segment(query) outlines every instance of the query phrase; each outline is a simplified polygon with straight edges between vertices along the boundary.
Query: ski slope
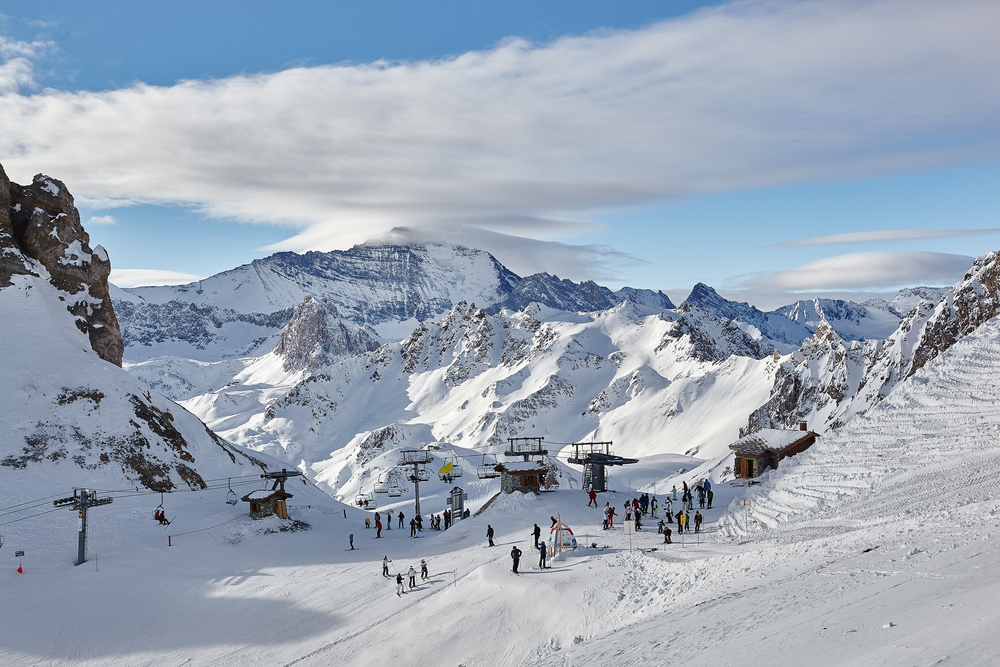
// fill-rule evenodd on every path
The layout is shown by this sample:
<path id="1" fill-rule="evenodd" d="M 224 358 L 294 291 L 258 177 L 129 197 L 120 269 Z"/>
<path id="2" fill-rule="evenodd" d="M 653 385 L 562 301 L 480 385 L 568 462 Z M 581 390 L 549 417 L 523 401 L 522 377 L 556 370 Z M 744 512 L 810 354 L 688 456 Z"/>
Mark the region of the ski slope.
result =
<path id="1" fill-rule="evenodd" d="M 91 511 L 89 561 L 76 567 L 76 513 L 50 507 L 75 484 L 111 484 L 111 477 L 81 482 L 83 471 L 62 461 L 6 472 L 0 493 L 1 581 L 7 603 L 0 629 L 0 665 L 489 665 L 965 665 L 995 664 L 1000 642 L 996 635 L 1000 586 L 1000 413 L 1000 324 L 992 320 L 933 360 L 876 407 L 768 475 L 758 487 L 716 483 L 716 509 L 705 511 L 706 531 L 664 545 L 652 525 L 631 539 L 620 529 L 601 531 L 601 514 L 578 489 L 501 497 L 482 513 L 442 533 L 427 530 L 417 539 L 395 526 L 376 539 L 359 508 L 341 504 L 310 483 L 289 482 L 291 518 L 309 524 L 309 530 L 280 532 L 281 519 L 250 520 L 244 504 L 228 506 L 224 487 L 166 494 L 162 502 L 173 525 L 161 529 L 150 518 L 161 496 L 118 487 L 105 489 L 116 501 Z M 630 471 L 614 471 L 613 492 L 598 497 L 620 508 L 634 479 L 661 491 L 717 469 L 724 462 L 650 458 Z M 551 560 L 552 570 L 539 571 L 529 535 L 535 522 L 545 530 L 557 514 L 581 536 L 581 548 Z M 380 572 L 383 555 L 401 570 L 428 560 L 431 578 L 399 598 Z M 442 487 L 431 485 L 421 502 L 425 515 L 446 509 Z M 250 468 L 234 480 L 240 495 L 262 483 Z M 521 575 L 511 573 L 510 548 L 516 544 L 524 551 Z M 470 494 L 473 512 L 491 495 L 484 487 Z M 486 525 L 495 528 L 498 547 L 486 548 Z M 390 509 L 412 515 L 412 496 Z M 12 506 L 36 500 L 27 514 Z"/>

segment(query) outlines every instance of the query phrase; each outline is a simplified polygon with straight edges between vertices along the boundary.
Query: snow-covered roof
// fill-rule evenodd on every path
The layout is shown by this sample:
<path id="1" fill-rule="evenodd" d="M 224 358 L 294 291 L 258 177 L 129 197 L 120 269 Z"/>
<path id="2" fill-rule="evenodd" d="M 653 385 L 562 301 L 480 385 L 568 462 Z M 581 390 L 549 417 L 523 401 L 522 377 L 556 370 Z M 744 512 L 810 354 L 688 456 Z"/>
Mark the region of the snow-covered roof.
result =
<path id="1" fill-rule="evenodd" d="M 729 449 L 746 454 L 761 454 L 767 451 L 780 451 L 808 436 L 815 435 L 810 431 L 778 429 L 763 429 L 740 439 L 730 445 Z"/>
<path id="2" fill-rule="evenodd" d="M 293 497 L 289 493 L 278 490 L 258 489 L 251 492 L 243 497 L 243 501 L 252 501 L 267 500 L 275 496 L 279 499 Z"/>
<path id="3" fill-rule="evenodd" d="M 497 468 L 501 468 L 508 472 L 530 472 L 547 470 L 545 463 L 538 461 L 530 461 L 526 462 L 522 461 L 516 461 L 514 462 L 505 462 L 498 465 Z"/>

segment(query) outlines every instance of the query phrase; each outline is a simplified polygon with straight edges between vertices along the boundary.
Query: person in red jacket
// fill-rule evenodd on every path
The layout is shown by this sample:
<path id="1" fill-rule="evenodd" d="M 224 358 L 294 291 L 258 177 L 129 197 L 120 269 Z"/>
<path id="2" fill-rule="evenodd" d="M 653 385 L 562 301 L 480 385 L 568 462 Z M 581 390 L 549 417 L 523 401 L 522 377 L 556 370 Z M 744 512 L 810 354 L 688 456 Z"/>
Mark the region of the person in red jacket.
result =
<path id="1" fill-rule="evenodd" d="M 596 500 L 596 492 L 591 488 L 588 493 L 589 497 L 588 507 L 592 505 L 596 508 L 598 506 Z"/>

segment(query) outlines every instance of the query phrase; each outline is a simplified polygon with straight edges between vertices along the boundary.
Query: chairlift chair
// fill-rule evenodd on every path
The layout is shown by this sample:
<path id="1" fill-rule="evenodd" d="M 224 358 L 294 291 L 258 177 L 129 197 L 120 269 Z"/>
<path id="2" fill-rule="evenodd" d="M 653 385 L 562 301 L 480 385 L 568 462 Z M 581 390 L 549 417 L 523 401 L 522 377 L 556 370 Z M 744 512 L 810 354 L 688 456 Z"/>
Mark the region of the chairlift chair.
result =
<path id="1" fill-rule="evenodd" d="M 410 473 L 408 477 L 410 481 L 430 481 L 430 471 L 425 468 L 417 468 L 414 475 L 414 473 Z"/>
<path id="2" fill-rule="evenodd" d="M 402 496 L 403 490 L 399 484 L 393 481 L 389 484 L 388 495 L 390 497 L 396 498 Z"/>
<path id="3" fill-rule="evenodd" d="M 477 468 L 477 475 L 479 479 L 492 479 L 500 477 L 500 473 L 495 469 L 498 464 L 495 456 L 493 456 L 493 463 L 487 463 L 487 456 L 489 455 L 483 454 L 483 463 Z"/>
<path id="4" fill-rule="evenodd" d="M 389 484 L 385 482 L 383 477 L 380 477 L 378 482 L 375 485 L 373 490 L 375 494 L 385 494 L 389 493 L 390 488 Z"/>
<path id="5" fill-rule="evenodd" d="M 237 505 L 239 501 L 236 493 L 232 490 L 231 485 L 231 478 L 229 478 L 229 490 L 227 496 L 226 503 L 233 506 Z"/>

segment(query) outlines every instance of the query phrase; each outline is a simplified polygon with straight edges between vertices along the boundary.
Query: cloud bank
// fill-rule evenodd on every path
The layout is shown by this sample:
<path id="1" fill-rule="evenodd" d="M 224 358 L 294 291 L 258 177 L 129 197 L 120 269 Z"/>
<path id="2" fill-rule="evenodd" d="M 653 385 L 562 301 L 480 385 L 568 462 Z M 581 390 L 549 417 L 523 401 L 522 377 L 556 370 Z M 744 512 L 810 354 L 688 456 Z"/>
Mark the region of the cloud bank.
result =
<path id="1" fill-rule="evenodd" d="M 81 201 L 103 206 L 133 202 L 192 205 L 211 216 L 289 226 L 291 238 L 279 247 L 298 251 L 344 248 L 400 226 L 429 230 L 471 230 L 550 241 L 588 229 L 572 212 L 656 202 L 695 194 L 843 178 L 861 178 L 1000 156 L 1000 51 L 995 45 L 1000 5 L 992 0 L 858 0 L 787 2 L 742 1 L 634 31 L 617 31 L 567 38 L 539 46 L 514 39 L 493 49 L 436 61 L 299 68 L 273 73 L 155 87 L 142 84 L 107 92 L 23 91 L 32 84 L 30 64 L 44 46 L 0 42 L 0 119 L 0 160 L 15 181 L 43 170 L 69 183 Z"/>
<path id="2" fill-rule="evenodd" d="M 764 248 L 783 248 L 817 246 L 857 244 L 887 241 L 921 240 L 935 238 L 949 238 L 1000 234 L 1000 228 L 990 228 L 986 229 L 955 229 L 933 230 L 889 230 L 857 232 L 830 235 L 790 241 L 764 246 Z"/>
<path id="3" fill-rule="evenodd" d="M 942 286 L 955 284 L 965 275 L 975 258 L 963 255 L 933 252 L 864 252 L 837 256 L 807 263 L 788 270 L 744 276 L 736 280 L 732 288 L 766 292 L 827 291 L 843 290 L 882 290 L 917 285 L 931 285 Z"/>
<path id="4" fill-rule="evenodd" d="M 133 287 L 157 285 L 182 285 L 204 279 L 202 276 L 166 270 L 138 269 L 120 269 L 112 268 L 109 282 L 119 287 Z"/>

